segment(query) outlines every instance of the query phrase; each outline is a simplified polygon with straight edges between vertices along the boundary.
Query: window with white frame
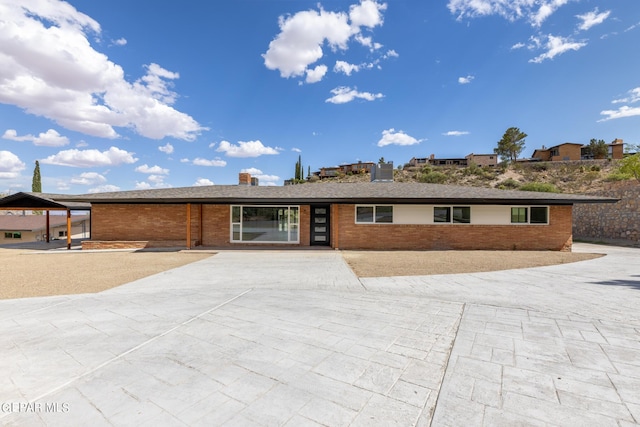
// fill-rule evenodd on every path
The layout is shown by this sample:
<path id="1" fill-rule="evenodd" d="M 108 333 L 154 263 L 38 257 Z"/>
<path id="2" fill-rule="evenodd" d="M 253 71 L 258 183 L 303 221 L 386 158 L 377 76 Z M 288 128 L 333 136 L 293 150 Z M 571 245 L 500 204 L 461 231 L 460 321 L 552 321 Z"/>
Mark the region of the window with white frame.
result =
<path id="1" fill-rule="evenodd" d="M 393 223 L 393 206 L 389 205 L 363 205 L 356 207 L 356 223 L 359 224 L 386 223 Z"/>
<path id="2" fill-rule="evenodd" d="M 471 221 L 471 206 L 435 206 L 433 209 L 433 219 L 434 223 L 456 223 L 469 224 Z"/>
<path id="3" fill-rule="evenodd" d="M 299 206 L 231 206 L 231 242 L 268 243 L 299 243 Z"/>
<path id="4" fill-rule="evenodd" d="M 548 224 L 549 215 L 548 214 L 548 206 L 533 206 L 529 207 L 511 207 L 511 224 Z"/>

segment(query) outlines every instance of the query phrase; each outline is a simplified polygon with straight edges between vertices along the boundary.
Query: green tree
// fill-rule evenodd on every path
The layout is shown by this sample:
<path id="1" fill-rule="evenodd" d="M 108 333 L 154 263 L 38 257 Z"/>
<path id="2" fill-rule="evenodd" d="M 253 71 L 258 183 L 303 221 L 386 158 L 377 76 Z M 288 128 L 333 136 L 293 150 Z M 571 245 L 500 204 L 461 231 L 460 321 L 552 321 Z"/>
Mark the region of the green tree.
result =
<path id="1" fill-rule="evenodd" d="M 640 183 L 640 153 L 632 155 L 628 156 L 620 160 L 618 170 L 619 173 L 633 176 Z"/>
<path id="2" fill-rule="evenodd" d="M 385 164 L 386 162 L 384 158 L 385 157 L 381 157 L 380 159 L 379 157 L 378 164 Z"/>
<path id="3" fill-rule="evenodd" d="M 497 146 L 494 150 L 495 153 L 504 159 L 514 162 L 523 150 L 525 145 L 525 139 L 528 135 L 516 127 L 509 127 L 506 131 L 500 141 L 498 141 Z"/>
<path id="4" fill-rule="evenodd" d="M 42 193 L 41 174 L 40 169 L 39 162 L 37 159 L 35 162 L 35 166 L 33 174 L 32 183 L 32 192 Z"/>
<path id="5" fill-rule="evenodd" d="M 294 176 L 294 180 L 296 181 L 300 181 L 304 180 L 304 170 L 301 159 L 301 155 L 300 154 L 297 163 L 296 161 Z"/>
<path id="6" fill-rule="evenodd" d="M 35 162 L 35 166 L 33 174 L 32 183 L 32 192 L 40 193 L 42 192 L 41 175 L 40 169 L 39 162 L 37 159 Z M 42 211 L 33 211 L 33 214 L 38 215 L 42 215 Z"/>
<path id="7" fill-rule="evenodd" d="M 603 159 L 607 158 L 609 152 L 608 150 L 608 146 L 605 141 L 601 139 L 600 140 L 592 139 L 587 147 L 590 154 L 596 159 Z"/>

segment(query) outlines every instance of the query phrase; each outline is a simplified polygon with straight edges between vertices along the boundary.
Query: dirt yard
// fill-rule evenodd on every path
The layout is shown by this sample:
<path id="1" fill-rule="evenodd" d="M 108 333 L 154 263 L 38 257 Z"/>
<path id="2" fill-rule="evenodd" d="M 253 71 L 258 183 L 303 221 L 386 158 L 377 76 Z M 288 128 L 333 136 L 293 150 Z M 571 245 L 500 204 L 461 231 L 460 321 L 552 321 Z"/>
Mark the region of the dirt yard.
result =
<path id="1" fill-rule="evenodd" d="M 601 257 L 601 254 L 593 254 L 547 251 L 392 251 L 343 251 L 343 257 L 358 277 L 403 276 L 465 273 L 536 267 L 574 262 Z"/>
<path id="2" fill-rule="evenodd" d="M 75 251 L 71 252 L 53 251 L 45 253 L 18 249 L 0 249 L 0 299 L 4 299 L 99 292 L 154 274 L 190 263 L 212 256 L 212 253 L 182 251 L 172 252 L 87 252 Z"/>
<path id="3" fill-rule="evenodd" d="M 21 249 L 0 249 L 0 299 L 5 299 L 100 292 L 141 278 L 213 256 L 215 252 L 183 251 L 93 252 L 71 251 L 51 251 L 46 253 Z M 596 258 L 602 255 L 584 253 L 513 251 L 342 251 L 343 257 L 359 277 L 396 276 L 466 273 L 532 267 L 566 263 Z"/>

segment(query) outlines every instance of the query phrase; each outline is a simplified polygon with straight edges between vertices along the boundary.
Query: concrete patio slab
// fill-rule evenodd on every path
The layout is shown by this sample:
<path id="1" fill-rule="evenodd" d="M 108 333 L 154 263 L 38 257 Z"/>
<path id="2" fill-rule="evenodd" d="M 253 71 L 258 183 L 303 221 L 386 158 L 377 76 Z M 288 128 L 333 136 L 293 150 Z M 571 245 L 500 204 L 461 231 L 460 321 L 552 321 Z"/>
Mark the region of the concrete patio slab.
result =
<path id="1" fill-rule="evenodd" d="M 576 250 L 605 252 L 606 257 L 580 263 L 513 271 L 462 275 L 357 279 L 336 251 L 230 251 L 97 294 L 0 301 L 0 370 L 0 424 L 18 426 L 65 425 L 256 425 L 365 426 L 494 425 L 636 425 L 640 420 L 640 380 L 639 249 L 577 244 Z"/>

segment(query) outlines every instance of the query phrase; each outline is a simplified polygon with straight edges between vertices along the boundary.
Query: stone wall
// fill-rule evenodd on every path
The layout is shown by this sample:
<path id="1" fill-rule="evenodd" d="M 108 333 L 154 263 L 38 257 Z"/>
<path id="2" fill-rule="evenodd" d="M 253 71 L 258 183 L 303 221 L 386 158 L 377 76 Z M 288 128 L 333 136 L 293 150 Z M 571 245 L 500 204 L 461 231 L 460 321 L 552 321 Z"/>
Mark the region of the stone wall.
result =
<path id="1" fill-rule="evenodd" d="M 634 244 L 640 242 L 640 183 L 634 179 L 629 181 L 613 182 L 606 185 L 605 189 L 591 194 L 621 199 L 616 204 L 575 204 L 573 211 L 573 234 L 575 239 L 591 241 L 595 240 L 606 241 L 620 241 Z"/>

